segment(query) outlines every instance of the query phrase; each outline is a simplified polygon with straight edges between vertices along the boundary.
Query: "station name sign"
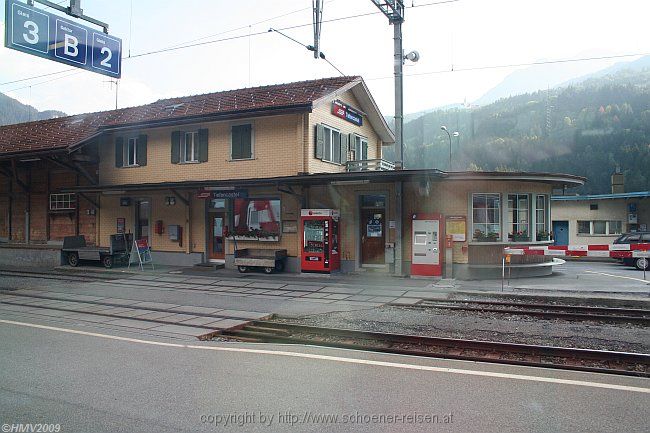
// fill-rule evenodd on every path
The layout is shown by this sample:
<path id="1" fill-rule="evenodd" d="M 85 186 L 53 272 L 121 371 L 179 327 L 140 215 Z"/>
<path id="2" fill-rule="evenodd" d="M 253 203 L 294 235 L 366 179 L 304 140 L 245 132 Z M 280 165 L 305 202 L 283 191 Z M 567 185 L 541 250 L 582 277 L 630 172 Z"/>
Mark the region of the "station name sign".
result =
<path id="1" fill-rule="evenodd" d="M 362 126 L 363 121 L 363 117 L 361 113 L 348 105 L 338 100 L 334 100 L 332 104 L 332 114 L 338 117 L 348 121 L 358 126 Z"/>
<path id="2" fill-rule="evenodd" d="M 243 189 L 235 190 L 217 190 L 201 189 L 197 192 L 196 197 L 198 199 L 222 199 L 247 198 L 248 196 L 248 190 Z"/>
<path id="3" fill-rule="evenodd" d="M 5 47 L 48 59 L 115 78 L 121 78 L 121 55 L 122 43 L 121 39 L 114 37 L 59 16 L 30 6 L 15 0 L 6 0 L 5 21 Z"/>

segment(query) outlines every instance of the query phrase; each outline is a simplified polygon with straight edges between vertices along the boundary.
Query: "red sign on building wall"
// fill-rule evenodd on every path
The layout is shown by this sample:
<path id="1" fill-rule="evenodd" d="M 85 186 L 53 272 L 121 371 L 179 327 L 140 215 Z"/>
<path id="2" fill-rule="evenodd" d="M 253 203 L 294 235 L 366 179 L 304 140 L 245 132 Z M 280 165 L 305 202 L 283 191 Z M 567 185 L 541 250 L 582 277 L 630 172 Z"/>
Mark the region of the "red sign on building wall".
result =
<path id="1" fill-rule="evenodd" d="M 358 126 L 362 126 L 363 120 L 362 114 L 348 105 L 340 101 L 337 100 L 332 102 L 332 114 L 338 117 L 348 121 Z"/>

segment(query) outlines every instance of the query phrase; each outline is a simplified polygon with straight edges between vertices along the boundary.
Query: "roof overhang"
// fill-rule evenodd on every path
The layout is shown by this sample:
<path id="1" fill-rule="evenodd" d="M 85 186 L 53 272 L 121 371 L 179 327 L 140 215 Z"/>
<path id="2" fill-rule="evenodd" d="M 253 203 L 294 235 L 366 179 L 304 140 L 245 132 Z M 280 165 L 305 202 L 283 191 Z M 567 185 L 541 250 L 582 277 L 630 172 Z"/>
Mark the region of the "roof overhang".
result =
<path id="1" fill-rule="evenodd" d="M 310 174 L 291 176 L 285 176 L 265 178 L 258 178 L 192 181 L 108 185 L 86 186 L 63 188 L 60 192 L 85 192 L 89 193 L 110 192 L 116 193 L 122 191 L 126 193 L 134 191 L 148 191 L 178 189 L 199 189 L 209 187 L 229 187 L 242 188 L 260 186 L 296 186 L 325 185 L 329 184 L 338 185 L 351 185 L 363 183 L 380 183 L 402 181 L 421 181 L 433 179 L 440 179 L 445 177 L 445 173 L 435 169 L 426 169 L 422 170 L 405 170 L 383 171 L 353 172 Z"/>
<path id="2" fill-rule="evenodd" d="M 606 194 L 584 195 L 562 196 L 552 196 L 551 199 L 553 201 L 585 201 L 608 200 L 612 200 L 617 199 L 621 200 L 634 199 L 641 199 L 650 198 L 650 191 L 640 191 L 638 192 L 622 193 Z"/>
<path id="3" fill-rule="evenodd" d="M 490 172 L 470 171 L 468 172 L 447 172 L 446 180 L 451 180 L 484 181 L 488 180 L 495 181 L 506 181 L 533 182 L 550 184 L 557 188 L 572 188 L 584 185 L 587 179 L 584 177 L 567 174 L 552 173 L 530 172 Z"/>

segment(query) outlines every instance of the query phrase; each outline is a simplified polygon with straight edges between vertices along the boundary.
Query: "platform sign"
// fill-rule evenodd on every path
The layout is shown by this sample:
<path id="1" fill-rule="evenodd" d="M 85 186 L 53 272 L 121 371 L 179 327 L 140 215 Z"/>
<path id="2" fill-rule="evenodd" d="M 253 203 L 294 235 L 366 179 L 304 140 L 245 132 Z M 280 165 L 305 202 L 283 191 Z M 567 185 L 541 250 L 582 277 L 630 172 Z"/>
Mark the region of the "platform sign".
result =
<path id="1" fill-rule="evenodd" d="M 5 47 L 116 78 L 121 78 L 121 39 L 106 34 L 98 30 L 82 25 L 71 20 L 27 5 L 16 0 L 6 0 L 5 21 Z"/>

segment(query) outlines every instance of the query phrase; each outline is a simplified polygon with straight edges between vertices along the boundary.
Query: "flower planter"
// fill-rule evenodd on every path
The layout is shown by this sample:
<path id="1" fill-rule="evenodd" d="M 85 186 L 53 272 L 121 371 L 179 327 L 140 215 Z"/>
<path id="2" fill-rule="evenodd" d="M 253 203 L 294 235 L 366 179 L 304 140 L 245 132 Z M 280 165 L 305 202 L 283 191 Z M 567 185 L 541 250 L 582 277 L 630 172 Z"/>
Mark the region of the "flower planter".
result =
<path id="1" fill-rule="evenodd" d="M 538 235 L 537 237 L 537 241 L 550 241 L 550 237 L 549 235 L 543 236 Z"/>
<path id="2" fill-rule="evenodd" d="M 513 242 L 530 242 L 530 237 L 526 236 L 518 236 L 516 235 L 512 237 Z"/>

